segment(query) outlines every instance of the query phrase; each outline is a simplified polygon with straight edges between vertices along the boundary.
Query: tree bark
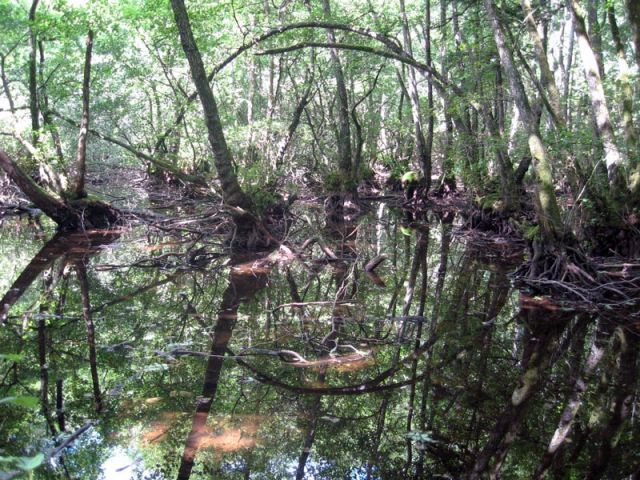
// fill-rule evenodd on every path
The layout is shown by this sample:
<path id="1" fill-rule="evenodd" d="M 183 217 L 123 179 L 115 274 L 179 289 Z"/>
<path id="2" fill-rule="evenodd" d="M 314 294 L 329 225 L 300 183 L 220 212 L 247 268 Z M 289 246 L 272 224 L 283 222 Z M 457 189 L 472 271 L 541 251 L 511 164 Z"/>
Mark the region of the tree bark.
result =
<path id="1" fill-rule="evenodd" d="M 572 15 L 585 75 L 589 89 L 592 111 L 595 118 L 597 132 L 603 144 L 605 152 L 605 160 L 610 188 L 613 192 L 619 192 L 624 189 L 624 178 L 622 173 L 623 161 L 615 141 L 615 137 L 609 114 L 609 110 L 602 83 L 598 61 L 587 32 L 583 10 L 579 0 L 567 0 L 567 6 Z"/>
<path id="2" fill-rule="evenodd" d="M 77 214 L 70 207 L 48 193 L 40 187 L 28 176 L 20 168 L 4 151 L 0 150 L 0 166 L 27 197 L 33 203 L 48 216 L 60 225 L 66 225 L 77 220 Z"/>
<path id="3" fill-rule="evenodd" d="M 75 165 L 75 184 L 73 188 L 73 195 L 77 198 L 83 198 L 87 196 L 85 189 L 86 159 L 86 155 L 87 141 L 90 117 L 89 112 L 90 83 L 91 61 L 94 35 L 93 30 L 90 29 L 87 34 L 85 58 L 82 88 L 82 116 L 80 126 Z"/>
<path id="4" fill-rule="evenodd" d="M 287 132 L 280 142 L 275 163 L 277 168 L 281 166 L 284 160 L 285 155 L 288 148 L 300 123 L 303 112 L 306 107 L 311 100 L 312 95 L 313 77 L 305 90 L 297 105 L 290 123 Z"/>
<path id="5" fill-rule="evenodd" d="M 633 407 L 634 395 L 638 374 L 637 362 L 638 356 L 638 340 L 635 332 L 627 332 L 621 329 L 619 333 L 621 345 L 621 351 L 617 363 L 617 378 L 615 384 L 615 394 L 610 405 L 610 419 L 599 434 L 600 446 L 592 459 L 589 471 L 585 478 L 589 480 L 597 480 L 604 476 L 618 444 L 620 432 Z"/>
<path id="6" fill-rule="evenodd" d="M 562 127 L 566 123 L 563 116 L 559 91 L 549 64 L 546 52 L 541 38 L 538 31 L 538 26 L 535 20 L 533 10 L 531 6 L 531 0 L 521 0 L 522 9 L 525 15 L 525 22 L 531 38 L 533 42 L 536 56 L 540 70 L 542 79 L 542 83 L 546 90 L 551 108 L 551 113 L 556 121 L 561 122 Z"/>
<path id="7" fill-rule="evenodd" d="M 95 412 L 101 413 L 103 406 L 102 396 L 100 388 L 98 372 L 95 336 L 95 328 L 91 311 L 89 285 L 86 269 L 86 264 L 81 259 L 76 265 L 76 271 L 80 288 L 83 318 L 84 319 L 87 335 L 87 343 L 89 351 L 89 360 L 92 382 Z"/>
<path id="8" fill-rule="evenodd" d="M 353 170 L 351 140 L 351 135 L 349 119 L 349 115 L 348 96 L 341 62 L 337 49 L 331 47 L 330 54 L 336 81 L 336 88 L 338 107 L 338 146 L 339 164 L 340 170 L 346 181 L 343 185 L 344 191 L 355 191 L 355 181 L 358 173 Z M 322 6 L 327 22 L 331 16 L 331 12 L 329 0 L 322 0 Z M 330 28 L 326 30 L 329 43 L 336 43 L 336 38 L 334 30 Z"/>
<path id="9" fill-rule="evenodd" d="M 50 131 L 59 164 L 64 165 L 64 156 L 61 139 L 58 130 L 52 120 L 52 114 L 49 105 L 45 76 L 45 61 L 44 44 L 43 40 L 38 42 L 39 54 L 39 65 L 40 87 L 40 108 L 42 112 L 43 123 Z M 56 178 L 58 193 L 63 191 L 61 179 Z"/>
<path id="10" fill-rule="evenodd" d="M 511 52 L 506 44 L 503 28 L 499 21 L 493 0 L 484 0 L 485 10 L 491 26 L 501 63 L 508 77 L 511 91 L 521 116 L 523 123 L 528 135 L 528 143 L 537 178 L 536 186 L 537 194 L 536 203 L 537 217 L 544 235 L 548 239 L 554 239 L 562 236 L 563 229 L 559 209 L 555 195 L 553 181 L 548 154 L 540 136 L 537 119 L 531 108 L 519 74 L 516 68 Z"/>
<path id="11" fill-rule="evenodd" d="M 2 83 L 3 90 L 7 98 L 9 105 L 9 109 L 12 115 L 16 113 L 15 104 L 10 89 L 9 81 L 6 74 L 5 63 L 8 53 L 6 54 L 0 54 L 0 76 Z"/>
<path id="12" fill-rule="evenodd" d="M 208 432 L 206 425 L 218 389 L 221 372 L 224 364 L 224 360 L 237 318 L 238 309 L 242 302 L 248 300 L 266 285 L 267 277 L 265 272 L 257 269 L 253 270 L 249 267 L 249 273 L 235 273 L 233 267 L 231 272 L 229 285 L 224 291 L 213 333 L 213 338 L 205 372 L 201 398 L 198 400 L 192 420 L 192 426 L 186 440 L 177 475 L 177 480 L 189 480 L 201 442 Z"/>
<path id="13" fill-rule="evenodd" d="M 639 159 L 637 133 L 634 127 L 633 120 L 633 87 L 631 81 L 631 73 L 626 59 L 624 45 L 621 38 L 617 22 L 613 3 L 610 3 L 607 11 L 610 28 L 618 59 L 618 67 L 619 71 L 617 80 L 621 90 L 622 104 L 622 120 L 623 128 L 630 164 L 633 166 L 637 164 Z"/>
<path id="14" fill-rule="evenodd" d="M 592 345 L 584 367 L 582 375 L 576 379 L 572 392 L 562 413 L 557 427 L 539 466 L 537 468 L 534 475 L 534 479 L 542 479 L 553 462 L 560 449 L 564 446 L 571 431 L 573 423 L 582 403 L 582 398 L 586 391 L 591 378 L 604 353 L 605 343 L 610 333 L 605 328 L 600 322 L 598 322 Z"/>
<path id="15" fill-rule="evenodd" d="M 231 153 L 227 145 L 217 106 L 213 92 L 209 84 L 202 59 L 194 38 L 186 8 L 183 0 L 170 0 L 181 41 L 182 47 L 189 64 L 192 78 L 196 87 L 205 115 L 205 121 L 208 132 L 208 139 L 214 155 L 214 161 L 217 171 L 218 178 L 221 184 L 224 200 L 228 205 L 245 209 L 251 209 L 252 203 L 250 199 L 241 188 L 234 167 Z"/>
<path id="16" fill-rule="evenodd" d="M 626 8 L 629 21 L 631 25 L 633 42 L 634 46 L 635 54 L 635 59 L 638 67 L 640 70 L 640 3 L 636 0 L 626 0 Z"/>
<path id="17" fill-rule="evenodd" d="M 29 12 L 28 20 L 29 22 L 29 47 L 30 47 L 28 64 L 29 82 L 29 101 L 32 131 L 32 143 L 37 146 L 40 127 L 37 88 L 36 61 L 37 41 L 37 37 L 34 31 L 34 27 L 37 8 L 40 0 L 33 0 Z"/>
<path id="18" fill-rule="evenodd" d="M 429 190 L 431 182 L 431 153 L 426 139 L 424 133 L 424 126 L 420 109 L 420 100 L 419 96 L 416 76 L 414 68 L 409 67 L 408 72 L 408 97 L 409 97 L 414 128 L 414 152 L 423 173 L 423 181 L 427 191 Z M 399 0 L 402 27 L 404 50 L 409 56 L 413 57 L 413 52 L 409 27 L 404 0 Z M 430 58 L 430 47 L 428 53 L 427 64 L 429 64 Z"/>

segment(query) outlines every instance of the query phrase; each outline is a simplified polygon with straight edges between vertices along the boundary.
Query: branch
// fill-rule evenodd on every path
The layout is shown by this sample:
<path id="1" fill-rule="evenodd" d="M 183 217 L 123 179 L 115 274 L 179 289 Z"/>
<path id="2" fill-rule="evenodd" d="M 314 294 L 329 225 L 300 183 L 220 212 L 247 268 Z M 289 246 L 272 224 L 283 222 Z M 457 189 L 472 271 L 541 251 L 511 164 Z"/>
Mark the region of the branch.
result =
<path id="1" fill-rule="evenodd" d="M 236 357 L 236 362 L 240 365 L 250 370 L 256 375 L 256 379 L 262 383 L 276 386 L 288 390 L 303 394 L 342 395 L 357 395 L 374 392 L 390 390 L 402 387 L 427 378 L 430 372 L 426 371 L 422 374 L 414 378 L 407 380 L 385 385 L 381 385 L 382 382 L 396 374 L 403 366 L 412 362 L 431 348 L 437 339 L 437 336 L 432 336 L 429 340 L 425 341 L 420 347 L 391 367 L 370 380 L 358 384 L 340 387 L 326 387 L 322 388 L 306 387 L 301 387 L 287 384 L 268 375 L 240 359 Z M 229 353 L 234 354 L 228 349 Z"/>
<path id="2" fill-rule="evenodd" d="M 367 37 L 376 40 L 380 42 L 392 51 L 402 51 L 398 41 L 384 35 L 374 32 L 371 30 L 338 23 L 322 22 L 300 22 L 274 28 L 270 30 L 237 48 L 235 51 L 214 67 L 212 71 L 207 77 L 209 84 L 217 74 L 243 53 L 268 39 L 291 30 L 315 28 L 341 30 Z M 166 129 L 157 140 L 154 148 L 157 150 L 164 141 L 173 131 L 176 127 L 183 119 L 186 113 L 188 105 L 192 103 L 197 97 L 197 92 L 192 92 L 187 98 L 185 103 L 178 113 L 174 121 L 173 125 Z"/>
<path id="3" fill-rule="evenodd" d="M 101 139 L 119 146 L 130 152 L 139 158 L 150 162 L 157 166 L 174 174 L 181 180 L 185 182 L 190 183 L 204 187 L 208 186 L 206 181 L 202 178 L 198 176 L 185 173 L 176 167 L 167 162 L 155 158 L 134 148 L 129 144 L 117 139 L 101 133 L 93 129 L 87 130 L 92 134 Z M 70 125 L 79 126 L 77 122 L 62 115 L 56 111 L 50 112 L 55 116 L 70 124 Z"/>

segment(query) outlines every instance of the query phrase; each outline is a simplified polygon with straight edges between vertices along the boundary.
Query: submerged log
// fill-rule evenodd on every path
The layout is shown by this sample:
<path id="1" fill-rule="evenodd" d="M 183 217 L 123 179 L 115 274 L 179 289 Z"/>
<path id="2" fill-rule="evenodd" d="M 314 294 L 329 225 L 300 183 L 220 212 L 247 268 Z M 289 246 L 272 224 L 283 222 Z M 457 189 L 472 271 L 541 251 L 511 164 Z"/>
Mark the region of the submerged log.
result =
<path id="1" fill-rule="evenodd" d="M 0 166 L 33 204 L 58 224 L 60 230 L 70 231 L 82 229 L 101 228 L 106 228 L 118 223 L 122 216 L 121 212 L 115 208 L 99 200 L 86 198 L 64 201 L 48 193 L 34 182 L 9 156 L 6 152 L 0 150 Z"/>

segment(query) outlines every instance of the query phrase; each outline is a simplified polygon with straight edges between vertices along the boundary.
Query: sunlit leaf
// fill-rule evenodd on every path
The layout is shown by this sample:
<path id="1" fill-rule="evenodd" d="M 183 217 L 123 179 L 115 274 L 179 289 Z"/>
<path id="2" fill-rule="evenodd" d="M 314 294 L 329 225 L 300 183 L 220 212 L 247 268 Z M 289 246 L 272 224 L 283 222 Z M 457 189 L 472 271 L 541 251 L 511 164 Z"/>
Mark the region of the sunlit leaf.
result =
<path id="1" fill-rule="evenodd" d="M 7 397 L 0 399 L 0 404 L 11 404 L 27 408 L 35 408 L 38 406 L 39 400 L 37 397 L 29 396 L 16 396 L 14 397 Z"/>
<path id="2" fill-rule="evenodd" d="M 6 360 L 16 362 L 22 361 L 23 355 L 17 354 L 0 354 L 0 360 Z"/>
<path id="3" fill-rule="evenodd" d="M 44 454 L 39 453 L 32 457 L 21 457 L 16 460 L 16 464 L 17 468 L 24 470 L 32 470 L 38 467 L 43 463 L 44 459 Z"/>

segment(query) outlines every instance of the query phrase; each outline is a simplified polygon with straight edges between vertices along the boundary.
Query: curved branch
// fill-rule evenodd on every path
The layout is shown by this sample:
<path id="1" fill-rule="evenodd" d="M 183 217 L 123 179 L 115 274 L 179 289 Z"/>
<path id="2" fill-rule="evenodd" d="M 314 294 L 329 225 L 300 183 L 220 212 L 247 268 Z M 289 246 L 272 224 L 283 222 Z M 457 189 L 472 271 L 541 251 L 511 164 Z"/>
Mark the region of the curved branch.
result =
<path id="1" fill-rule="evenodd" d="M 237 363 L 253 372 L 256 376 L 256 379 L 262 383 L 268 384 L 301 394 L 332 395 L 357 395 L 375 392 L 391 390 L 412 384 L 412 383 L 420 381 L 427 377 L 429 372 L 424 373 L 411 379 L 384 385 L 380 384 L 385 380 L 391 377 L 401 369 L 405 365 L 409 364 L 431 348 L 437 339 L 435 336 L 425 342 L 417 349 L 393 366 L 384 371 L 368 381 L 358 384 L 340 387 L 327 387 L 323 388 L 305 387 L 301 387 L 287 384 L 259 370 L 236 356 L 228 348 L 227 351 L 234 356 Z"/>
<path id="2" fill-rule="evenodd" d="M 274 28 L 246 43 L 239 47 L 222 61 L 216 65 L 207 77 L 207 81 L 210 83 L 216 75 L 237 58 L 246 51 L 271 38 L 289 31 L 299 29 L 310 29 L 314 28 L 339 30 L 357 34 L 380 42 L 392 51 L 402 51 L 399 43 L 394 39 L 385 35 L 377 33 L 367 28 L 360 28 L 344 24 L 327 22 L 299 22 Z M 197 92 L 193 92 L 188 95 L 185 103 L 179 110 L 173 124 L 164 131 L 158 138 L 155 145 L 155 150 L 159 149 L 162 144 L 184 118 L 188 107 L 197 97 Z"/>
<path id="3" fill-rule="evenodd" d="M 133 154 L 137 157 L 152 163 L 162 169 L 172 173 L 178 178 L 183 181 L 204 187 L 208 186 L 206 180 L 199 176 L 187 174 L 168 162 L 154 158 L 154 157 L 136 149 L 129 144 L 115 138 L 99 132 L 93 129 L 88 129 L 88 132 L 103 140 L 121 147 Z M 70 125 L 79 126 L 79 124 L 73 120 L 60 114 L 58 111 L 50 111 L 53 115 L 61 119 Z"/>

